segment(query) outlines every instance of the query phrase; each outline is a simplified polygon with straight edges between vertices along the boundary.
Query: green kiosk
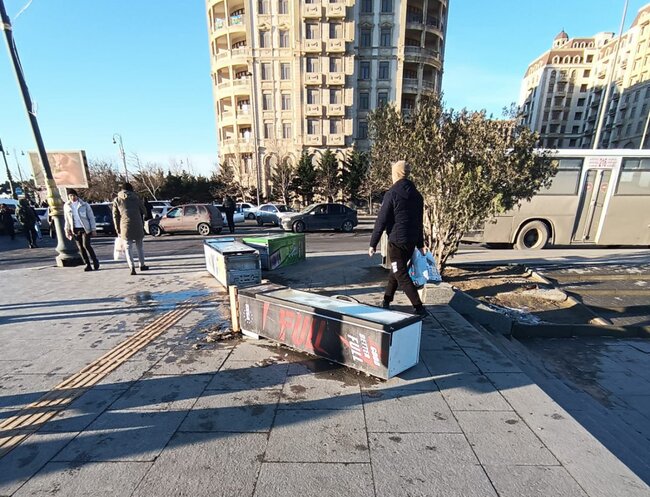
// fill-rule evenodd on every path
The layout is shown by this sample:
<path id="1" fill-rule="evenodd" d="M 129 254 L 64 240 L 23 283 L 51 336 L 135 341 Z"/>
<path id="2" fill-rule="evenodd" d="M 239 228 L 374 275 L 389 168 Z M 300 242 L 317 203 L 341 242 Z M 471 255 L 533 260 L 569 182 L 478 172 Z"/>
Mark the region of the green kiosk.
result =
<path id="1" fill-rule="evenodd" d="M 306 250 L 305 237 L 303 233 L 298 234 L 290 233 L 284 234 L 277 234 L 258 237 L 247 237 L 242 239 L 243 243 L 258 250 L 260 257 L 261 266 L 263 270 L 272 270 L 294 264 L 301 260 L 305 259 Z"/>

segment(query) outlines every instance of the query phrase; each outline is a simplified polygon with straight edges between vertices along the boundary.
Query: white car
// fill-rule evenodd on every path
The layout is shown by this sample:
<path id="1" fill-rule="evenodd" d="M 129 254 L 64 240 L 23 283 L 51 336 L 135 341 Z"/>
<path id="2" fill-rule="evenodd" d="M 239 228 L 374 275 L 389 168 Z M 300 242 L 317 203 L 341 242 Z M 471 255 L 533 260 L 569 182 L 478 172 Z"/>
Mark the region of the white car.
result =
<path id="1" fill-rule="evenodd" d="M 245 216 L 243 212 L 237 207 L 233 216 L 233 220 L 235 224 L 245 223 Z M 221 213 L 224 226 L 227 226 L 227 221 L 224 209 L 222 204 L 214 204 L 218 208 Z"/>
<path id="2" fill-rule="evenodd" d="M 252 220 L 256 219 L 256 214 L 258 210 L 258 206 L 252 203 L 248 203 L 242 202 L 244 203 L 237 203 L 236 205 L 237 211 L 241 211 L 244 215 L 245 219 Z"/>

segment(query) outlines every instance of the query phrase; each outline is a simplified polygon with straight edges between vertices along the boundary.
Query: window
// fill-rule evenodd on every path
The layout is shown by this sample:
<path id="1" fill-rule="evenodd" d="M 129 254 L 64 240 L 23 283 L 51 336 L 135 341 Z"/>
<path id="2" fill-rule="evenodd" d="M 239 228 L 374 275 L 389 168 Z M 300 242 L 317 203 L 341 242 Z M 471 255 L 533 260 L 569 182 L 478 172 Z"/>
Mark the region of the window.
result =
<path id="1" fill-rule="evenodd" d="M 582 84 L 580 87 L 580 92 L 582 93 L 587 92 L 587 84 Z"/>
<path id="2" fill-rule="evenodd" d="M 592 63 L 593 61 L 593 55 L 588 55 L 586 58 L 586 62 L 588 63 Z"/>
<path id="3" fill-rule="evenodd" d="M 377 95 L 377 106 L 380 107 L 388 104 L 388 92 L 384 91 L 380 91 Z"/>
<path id="4" fill-rule="evenodd" d="M 307 57 L 306 62 L 306 72 L 311 73 L 315 72 L 319 72 L 319 68 L 318 59 L 317 57 Z"/>
<path id="5" fill-rule="evenodd" d="M 330 57 L 329 62 L 329 70 L 331 73 L 334 72 L 342 72 L 343 70 L 343 61 L 341 57 Z"/>
<path id="6" fill-rule="evenodd" d="M 289 12 L 289 0 L 279 0 L 278 5 L 278 10 L 279 14 L 288 14 Z"/>
<path id="7" fill-rule="evenodd" d="M 389 47 L 391 46 L 392 34 L 392 29 L 390 28 L 383 28 L 381 29 L 380 38 L 380 46 L 383 47 Z"/>
<path id="8" fill-rule="evenodd" d="M 381 0 L 381 12 L 384 13 L 392 13 L 393 11 L 393 1 L 391 0 Z"/>
<path id="9" fill-rule="evenodd" d="M 363 80 L 367 80 L 370 79 L 370 62 L 368 61 L 361 61 L 360 64 L 359 79 Z"/>
<path id="10" fill-rule="evenodd" d="M 581 107 L 585 105 L 585 98 L 579 98 L 577 101 L 577 106 Z"/>
<path id="11" fill-rule="evenodd" d="M 369 93 L 367 92 L 361 92 L 359 95 L 359 106 L 360 110 L 369 110 Z"/>
<path id="12" fill-rule="evenodd" d="M 271 63 L 265 62 L 261 64 L 261 76 L 262 80 L 270 80 L 271 78 Z"/>
<path id="13" fill-rule="evenodd" d="M 273 137 L 273 124 L 269 122 L 265 122 L 264 125 L 264 137 L 265 139 L 269 139 Z"/>
<path id="14" fill-rule="evenodd" d="M 281 80 L 288 80 L 291 78 L 290 71 L 290 63 L 282 63 L 280 64 L 281 76 Z"/>
<path id="15" fill-rule="evenodd" d="M 369 28 L 364 28 L 360 30 L 360 47 L 364 48 L 371 47 L 372 43 L 372 30 Z"/>
<path id="16" fill-rule="evenodd" d="M 372 13 L 373 11 L 373 0 L 362 0 L 361 5 L 361 13 Z"/>
<path id="17" fill-rule="evenodd" d="M 289 48 L 289 32 L 286 30 L 280 30 L 279 35 L 279 40 L 281 49 L 282 48 Z"/>
<path id="18" fill-rule="evenodd" d="M 558 170 L 549 188 L 540 190 L 539 195 L 576 195 L 578 191 L 579 178 L 582 168 L 583 159 L 559 159 Z"/>
<path id="19" fill-rule="evenodd" d="M 343 121 L 340 119 L 330 119 L 330 134 L 342 134 L 343 130 Z"/>
<path id="20" fill-rule="evenodd" d="M 195 206 L 191 205 L 193 206 L 188 206 L 184 207 L 184 215 L 187 216 L 194 216 L 198 215 L 198 211 L 197 206 Z"/>
<path id="21" fill-rule="evenodd" d="M 389 73 L 390 63 L 387 61 L 380 61 L 378 67 L 378 79 L 383 80 L 389 79 Z"/>
<path id="22" fill-rule="evenodd" d="M 173 218 L 180 217 L 182 214 L 182 212 L 180 208 L 175 208 L 168 211 L 167 216 L 168 217 Z"/>
<path id="23" fill-rule="evenodd" d="M 307 122 L 307 134 L 310 135 L 314 135 L 319 134 L 319 120 L 313 119 L 308 119 Z"/>
<path id="24" fill-rule="evenodd" d="M 285 111 L 291 110 L 291 95 L 288 93 L 283 93 L 281 97 L 281 109 Z"/>
<path id="25" fill-rule="evenodd" d="M 306 23 L 305 28 L 305 33 L 306 39 L 317 39 L 320 37 L 318 28 L 318 24 L 314 23 Z"/>
<path id="26" fill-rule="evenodd" d="M 585 69 L 583 72 L 583 77 L 587 78 L 588 77 L 590 76 L 590 71 L 589 69 Z"/>
<path id="27" fill-rule="evenodd" d="M 617 195 L 646 195 L 650 194 L 650 159 L 644 159 L 628 158 L 623 160 L 621 171 L 616 192 Z"/>
<path id="28" fill-rule="evenodd" d="M 342 90 L 338 89 L 330 89 L 330 104 L 341 104 L 342 102 Z"/>
<path id="29" fill-rule="evenodd" d="M 267 0 L 259 0 L 258 3 L 258 13 L 261 14 L 268 14 L 270 9 L 269 10 L 269 5 Z"/>
<path id="30" fill-rule="evenodd" d="M 338 39 L 342 38 L 342 23 L 338 22 L 333 22 L 329 24 L 329 38 L 332 39 Z"/>
<path id="31" fill-rule="evenodd" d="M 544 125 L 542 126 L 541 127 L 541 134 L 545 134 L 547 129 L 547 127 L 548 126 Z"/>
<path id="32" fill-rule="evenodd" d="M 320 104 L 320 90 L 316 89 L 309 88 L 307 91 L 307 103 L 311 105 L 312 104 Z"/>
<path id="33" fill-rule="evenodd" d="M 572 133 L 574 134 L 578 134 L 579 132 L 579 126 L 573 126 L 572 129 Z"/>
<path id="34" fill-rule="evenodd" d="M 260 31 L 259 34 L 260 47 L 263 48 L 270 48 L 271 46 L 271 35 L 270 31 Z"/>
<path id="35" fill-rule="evenodd" d="M 368 137 L 368 123 L 365 121 L 359 121 L 358 124 L 358 139 L 367 139 Z"/>
<path id="36" fill-rule="evenodd" d="M 282 126 L 283 139 L 291 139 L 292 137 L 292 127 L 291 123 L 285 122 Z"/>
<path id="37" fill-rule="evenodd" d="M 575 115 L 574 119 L 577 120 L 581 120 L 583 116 L 583 113 L 581 112 L 576 112 Z"/>
<path id="38" fill-rule="evenodd" d="M 262 95 L 262 106 L 263 110 L 272 110 L 273 105 L 272 102 L 272 94 L 269 92 L 264 92 Z"/>

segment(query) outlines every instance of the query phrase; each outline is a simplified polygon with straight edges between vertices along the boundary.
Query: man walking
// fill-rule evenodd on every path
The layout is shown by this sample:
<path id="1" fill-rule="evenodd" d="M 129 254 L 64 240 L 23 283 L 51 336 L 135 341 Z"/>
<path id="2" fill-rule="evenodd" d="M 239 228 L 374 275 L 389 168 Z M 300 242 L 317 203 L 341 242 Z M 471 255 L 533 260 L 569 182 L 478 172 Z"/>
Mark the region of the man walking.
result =
<path id="1" fill-rule="evenodd" d="M 122 190 L 118 193 L 117 197 L 113 202 L 112 208 L 115 228 L 119 237 L 126 241 L 126 254 L 127 262 L 131 275 L 136 275 L 135 264 L 132 254 L 132 247 L 135 244 L 137 250 L 140 270 L 145 271 L 149 269 L 145 264 L 145 259 L 143 246 L 144 230 L 144 223 L 143 219 L 146 214 L 146 210 L 142 201 L 138 195 L 133 191 L 133 187 L 129 182 L 122 184 Z"/>
<path id="2" fill-rule="evenodd" d="M 228 194 L 223 201 L 223 206 L 227 221 L 230 233 L 234 233 L 235 229 L 234 218 L 234 214 L 236 206 L 233 198 Z"/>
<path id="3" fill-rule="evenodd" d="M 11 240 L 15 240 L 15 232 L 13 216 L 7 207 L 3 202 L 0 206 L 0 223 L 3 227 L 4 233 L 10 236 Z"/>
<path id="4" fill-rule="evenodd" d="M 38 248 L 36 241 L 37 236 L 35 226 L 37 221 L 37 217 L 33 209 L 25 198 L 19 199 L 19 204 L 16 212 L 16 216 L 19 222 L 22 224 L 24 232 L 30 248 Z"/>
<path id="5" fill-rule="evenodd" d="M 409 299 L 415 310 L 416 314 L 425 317 L 429 315 L 419 297 L 417 290 L 408 273 L 408 264 L 416 247 L 422 251 L 424 246 L 423 227 L 423 199 L 413 183 L 408 178 L 410 171 L 410 167 L 404 160 L 395 162 L 392 166 L 392 175 L 393 185 L 386 193 L 372 233 L 368 255 L 373 256 L 382 234 L 385 230 L 388 236 L 388 253 L 391 263 L 391 268 L 384 296 L 382 307 L 388 310 L 399 285 Z"/>

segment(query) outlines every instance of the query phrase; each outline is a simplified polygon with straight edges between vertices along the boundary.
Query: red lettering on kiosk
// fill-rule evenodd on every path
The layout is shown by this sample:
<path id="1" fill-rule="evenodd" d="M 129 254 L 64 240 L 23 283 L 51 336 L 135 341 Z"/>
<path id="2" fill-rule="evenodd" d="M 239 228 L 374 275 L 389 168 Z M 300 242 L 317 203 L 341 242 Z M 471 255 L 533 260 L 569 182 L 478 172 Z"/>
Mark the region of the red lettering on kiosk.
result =
<path id="1" fill-rule="evenodd" d="M 262 329 L 266 329 L 266 325 L 270 303 L 266 302 L 265 301 L 263 308 L 263 318 Z"/>

